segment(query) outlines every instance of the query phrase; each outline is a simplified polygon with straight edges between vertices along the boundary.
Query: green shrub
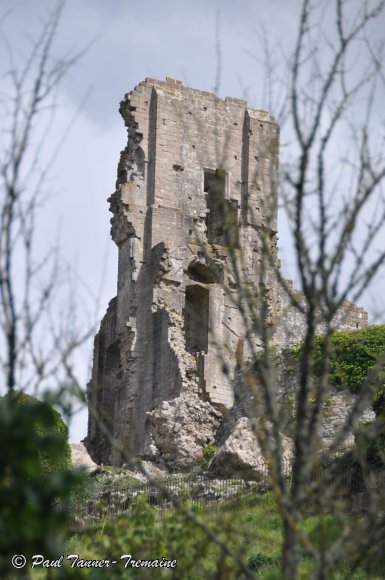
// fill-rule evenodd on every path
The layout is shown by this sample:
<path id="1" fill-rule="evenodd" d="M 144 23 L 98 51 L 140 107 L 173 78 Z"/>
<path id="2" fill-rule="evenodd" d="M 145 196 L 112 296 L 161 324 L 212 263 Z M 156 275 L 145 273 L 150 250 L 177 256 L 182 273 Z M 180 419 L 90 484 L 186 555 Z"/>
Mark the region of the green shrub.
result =
<path id="1" fill-rule="evenodd" d="M 357 393 L 371 371 L 385 351 L 385 325 L 377 325 L 361 329 L 335 332 L 331 338 L 331 351 L 329 357 L 329 383 L 339 390 L 346 389 L 353 393 Z M 378 384 L 373 401 L 373 405 L 376 412 L 385 407 L 385 366 L 383 366 L 373 378 Z M 315 377 L 320 377 L 324 342 L 324 336 L 319 334 L 316 338 L 313 353 L 314 361 L 314 373 Z M 303 344 L 295 347 L 286 355 L 288 360 L 293 359 L 299 361 L 303 352 Z"/>
<path id="2" fill-rule="evenodd" d="M 18 409 L 25 422 L 25 417 L 29 412 L 34 418 L 31 428 L 34 434 L 39 441 L 39 445 L 30 450 L 32 454 L 37 454 L 39 469 L 46 473 L 59 470 L 68 469 L 71 465 L 71 450 L 68 441 L 68 430 L 67 426 L 59 413 L 46 403 L 24 393 L 18 391 L 7 394 L 3 399 L 11 408 L 15 408 L 16 413 Z M 34 441 L 35 437 L 31 439 Z"/>
<path id="3" fill-rule="evenodd" d="M 48 405 L 21 393 L 13 393 L 0 398 L 0 439 L 2 446 L 0 457 L 0 568 L 6 578 L 12 571 L 10 559 L 13 554 L 23 554 L 28 558 L 33 554 L 43 554 L 48 558 L 56 557 L 63 548 L 62 542 L 67 531 L 71 496 L 82 479 L 80 474 L 68 469 L 70 458 L 67 429 L 59 414 Z"/>
<path id="4" fill-rule="evenodd" d="M 202 451 L 202 458 L 200 462 L 200 466 L 203 471 L 207 469 L 209 463 L 212 458 L 217 452 L 219 450 L 218 446 L 217 446 L 213 444 L 208 444 Z"/>
<path id="5" fill-rule="evenodd" d="M 379 325 L 357 330 L 336 332 L 331 339 L 332 347 L 329 361 L 330 383 L 338 389 L 349 389 L 351 393 L 356 393 L 367 377 L 369 373 L 385 350 L 385 325 Z M 314 372 L 316 376 L 320 374 L 324 337 L 321 335 L 315 338 L 314 359 Z"/>

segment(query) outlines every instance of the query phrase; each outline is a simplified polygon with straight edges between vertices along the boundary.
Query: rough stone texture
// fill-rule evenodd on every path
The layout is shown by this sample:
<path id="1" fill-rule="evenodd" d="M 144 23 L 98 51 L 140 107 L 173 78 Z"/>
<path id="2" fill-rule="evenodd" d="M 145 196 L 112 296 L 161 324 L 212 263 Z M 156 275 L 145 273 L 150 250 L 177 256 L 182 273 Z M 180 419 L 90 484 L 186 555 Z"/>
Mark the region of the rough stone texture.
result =
<path id="1" fill-rule="evenodd" d="M 91 458 L 86 448 L 83 443 L 74 443 L 70 444 L 71 450 L 71 455 L 72 465 L 75 467 L 84 467 L 90 470 L 93 470 L 97 468 L 97 466 Z"/>
<path id="2" fill-rule="evenodd" d="M 266 464 L 256 436 L 249 419 L 244 416 L 238 420 L 232 433 L 211 460 L 208 466 L 208 473 L 213 475 L 232 476 L 238 476 L 247 479 L 251 479 L 260 480 L 266 473 Z M 292 443 L 290 439 L 282 434 L 283 458 L 284 463 L 289 467 L 293 456 Z"/>
<path id="3" fill-rule="evenodd" d="M 221 220 L 224 211 L 232 223 L 228 229 L 235 245 L 242 247 L 245 263 L 244 273 L 251 284 L 258 288 L 260 239 L 255 226 L 270 231 L 272 250 L 276 252 L 276 205 L 279 128 L 267 112 L 248 109 L 246 101 L 229 98 L 223 100 L 210 93 L 184 87 L 180 81 L 147 79 L 124 97 L 120 109 L 128 131 L 128 145 L 121 155 L 116 190 L 109 199 L 112 213 L 111 234 L 119 249 L 117 296 L 111 301 L 95 340 L 93 369 L 88 391 L 90 414 L 86 445 L 97 463 L 118 464 L 123 460 L 111 446 L 96 417 L 100 418 L 111 435 L 128 451 L 135 454 L 146 452 L 147 430 L 146 413 L 166 401 L 193 394 L 222 411 L 233 406 L 232 380 L 236 364 L 234 353 L 242 342 L 240 314 L 223 288 L 224 284 L 236 292 Z M 215 343 L 215 339 L 221 344 L 227 369 L 225 374 Z M 214 205 L 219 195 L 222 205 Z M 209 327 L 217 333 L 214 340 Z"/>
<path id="4" fill-rule="evenodd" d="M 276 281 L 274 296 L 275 296 L 273 308 L 277 327 L 273 339 L 276 344 L 282 349 L 288 348 L 300 342 L 304 336 L 306 326 L 304 322 L 304 316 L 298 309 L 293 307 L 289 293 Z M 345 301 L 333 320 L 334 327 L 339 330 L 364 328 L 368 325 L 368 314 L 363 308 L 350 302 Z M 293 293 L 296 299 L 300 304 L 304 304 L 304 295 L 299 291 L 294 289 L 292 281 L 285 280 L 289 292 Z M 317 329 L 317 333 L 322 333 L 325 329 L 321 323 Z"/>
<path id="5" fill-rule="evenodd" d="M 333 387 L 331 387 L 326 398 L 321 414 L 321 418 L 318 430 L 321 446 L 327 446 L 331 443 L 339 429 L 343 426 L 356 399 L 356 395 L 347 390 L 339 391 Z M 298 362 L 287 353 L 280 355 L 277 359 L 277 389 L 283 405 L 286 409 L 287 423 L 285 427 L 290 433 L 290 415 L 293 410 L 294 400 L 298 382 Z M 369 407 L 361 416 L 359 422 L 363 423 L 375 420 L 375 414 Z M 345 440 L 344 445 L 348 446 L 354 444 L 354 435 L 352 434 Z"/>
<path id="6" fill-rule="evenodd" d="M 215 436 L 222 414 L 208 403 L 201 400 L 196 396 L 188 396 L 166 401 L 148 413 L 150 423 L 148 431 L 151 440 L 161 459 L 174 467 L 183 469 L 188 467 L 202 458 L 202 448 L 215 441 Z"/>
<path id="7" fill-rule="evenodd" d="M 328 445 L 334 439 L 336 434 L 345 422 L 347 418 L 351 408 L 356 400 L 356 396 L 348 391 L 338 391 L 333 388 L 329 394 L 328 398 L 323 410 L 319 433 L 320 438 L 324 445 Z M 371 409 L 367 409 L 360 418 L 360 423 L 372 422 L 375 418 L 375 414 Z M 354 436 L 352 433 L 345 441 L 346 446 L 354 444 Z"/>
<path id="8" fill-rule="evenodd" d="M 110 302 L 95 339 L 92 377 L 88 386 L 89 418 L 86 445 L 95 463 L 119 465 L 125 460 L 111 440 L 131 455 L 171 456 L 169 449 L 173 449 L 176 463 L 187 463 L 188 457 L 184 456 L 187 425 L 200 411 L 204 403 L 225 414 L 234 406 L 233 382 L 238 360 L 250 358 L 241 315 L 233 300 L 246 281 L 256 299 L 260 291 L 267 293 L 271 301 L 269 321 L 273 326 L 282 315 L 285 323 L 276 327 L 275 341 L 281 348 L 291 342 L 286 329 L 292 329 L 297 340 L 302 336 L 303 322 L 291 308 L 277 286 L 272 265 L 266 268 L 261 285 L 261 232 L 271 248 L 272 262 L 277 261 L 277 188 L 279 133 L 276 122 L 267 112 L 249 109 L 246 101 L 229 98 L 223 100 L 210 93 L 184 87 L 181 82 L 168 78 L 164 81 L 146 79 L 125 96 L 119 108 L 128 131 L 128 143 L 120 158 L 115 192 L 110 197 L 111 235 L 119 250 L 117 294 Z M 165 420 L 160 433 L 160 415 L 152 440 L 149 430 L 154 428 L 156 416 L 171 402 L 185 400 L 186 413 L 185 426 L 177 438 L 181 449 L 171 441 L 174 425 L 171 420 Z M 217 418 L 210 410 L 210 423 L 199 439 L 197 434 L 191 435 L 190 460 L 200 455 L 199 446 L 213 440 Z M 229 246 L 242 260 L 238 285 L 232 265 Z M 365 313 L 354 309 L 346 324 L 365 323 Z"/>

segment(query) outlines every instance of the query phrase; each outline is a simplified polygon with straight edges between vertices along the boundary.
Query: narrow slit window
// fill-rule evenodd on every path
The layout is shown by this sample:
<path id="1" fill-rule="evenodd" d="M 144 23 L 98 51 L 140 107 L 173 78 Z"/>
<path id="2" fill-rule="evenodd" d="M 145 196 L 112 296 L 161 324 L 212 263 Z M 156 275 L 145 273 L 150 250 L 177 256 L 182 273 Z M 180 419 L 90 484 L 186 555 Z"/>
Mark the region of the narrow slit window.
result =
<path id="1" fill-rule="evenodd" d="M 208 352 L 209 316 L 209 290 L 199 285 L 189 285 L 186 289 L 184 317 L 186 349 L 189 353 Z"/>

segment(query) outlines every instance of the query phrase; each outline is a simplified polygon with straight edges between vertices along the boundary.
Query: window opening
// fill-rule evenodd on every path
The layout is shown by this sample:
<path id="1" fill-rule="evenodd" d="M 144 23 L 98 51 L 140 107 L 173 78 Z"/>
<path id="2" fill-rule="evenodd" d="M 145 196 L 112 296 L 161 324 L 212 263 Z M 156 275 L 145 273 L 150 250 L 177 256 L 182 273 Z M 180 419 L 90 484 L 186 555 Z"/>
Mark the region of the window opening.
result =
<path id="1" fill-rule="evenodd" d="M 205 284 L 211 284 L 217 281 L 215 274 L 208 266 L 199 262 L 194 262 L 189 265 L 188 271 L 188 275 L 191 280 Z"/>
<path id="2" fill-rule="evenodd" d="M 230 245 L 237 248 L 239 243 L 238 222 L 238 213 L 237 204 L 226 198 L 227 176 L 226 172 L 221 169 L 212 170 L 204 169 L 204 190 L 207 195 L 207 199 L 206 203 L 208 211 L 206 215 L 206 219 L 207 237 L 209 244 L 226 245 Z"/>
<path id="3" fill-rule="evenodd" d="M 199 285 L 188 285 L 186 288 L 185 303 L 184 318 L 185 332 L 186 350 L 191 353 L 203 352 L 208 353 L 209 315 L 209 290 Z"/>

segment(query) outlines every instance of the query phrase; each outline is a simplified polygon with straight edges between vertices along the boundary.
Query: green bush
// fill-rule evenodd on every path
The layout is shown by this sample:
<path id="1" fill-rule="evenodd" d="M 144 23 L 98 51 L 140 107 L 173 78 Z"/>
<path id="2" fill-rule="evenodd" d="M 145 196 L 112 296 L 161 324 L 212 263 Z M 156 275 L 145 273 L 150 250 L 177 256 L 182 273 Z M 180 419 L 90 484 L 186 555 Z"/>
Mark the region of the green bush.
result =
<path id="1" fill-rule="evenodd" d="M 219 447 L 213 444 L 208 444 L 202 451 L 202 458 L 200 462 L 200 467 L 204 472 L 207 468 L 209 463 L 212 458 L 217 452 L 219 449 Z"/>
<path id="2" fill-rule="evenodd" d="M 331 349 L 329 357 L 329 383 L 339 390 L 348 390 L 353 393 L 357 393 L 371 371 L 385 351 L 385 325 L 377 325 L 361 329 L 335 332 L 331 338 Z M 374 394 L 373 407 L 377 414 L 383 407 L 385 410 L 385 366 L 382 366 L 373 379 L 379 384 Z M 314 374 L 316 378 L 320 376 L 325 336 L 320 335 L 315 338 L 313 353 L 314 361 Z M 285 357 L 289 361 L 293 358 L 299 362 L 303 352 L 303 344 L 293 348 Z"/>
<path id="3" fill-rule="evenodd" d="M 365 380 L 369 373 L 385 350 L 385 325 L 379 325 L 357 330 L 336 332 L 331 339 L 332 347 L 329 361 L 330 383 L 338 389 L 348 389 L 353 393 L 357 393 L 361 385 Z M 324 339 L 322 335 L 315 338 L 314 359 L 314 372 L 316 376 L 320 373 Z"/>
<path id="4" fill-rule="evenodd" d="M 25 415 L 30 413 L 34 418 L 31 428 L 34 434 L 39 441 L 39 445 L 30 450 L 32 454 L 37 454 L 38 469 L 46 473 L 59 470 L 68 469 L 71 465 L 71 450 L 68 441 L 68 430 L 67 426 L 59 413 L 48 404 L 24 393 L 17 391 L 3 396 L 3 402 L 13 408 L 23 416 L 25 422 Z M 34 441 L 35 437 L 31 439 Z"/>
<path id="5" fill-rule="evenodd" d="M 70 457 L 67 429 L 59 414 L 48 405 L 21 393 L 13 393 L 0 398 L 0 439 L 2 446 L 0 457 L 0 569 L 6 578 L 12 571 L 10 560 L 13 554 L 23 554 L 28 558 L 33 554 L 44 554 L 46 558 L 55 557 L 62 549 L 68 523 L 71 496 L 82 479 L 80 474 L 69 469 Z"/>

